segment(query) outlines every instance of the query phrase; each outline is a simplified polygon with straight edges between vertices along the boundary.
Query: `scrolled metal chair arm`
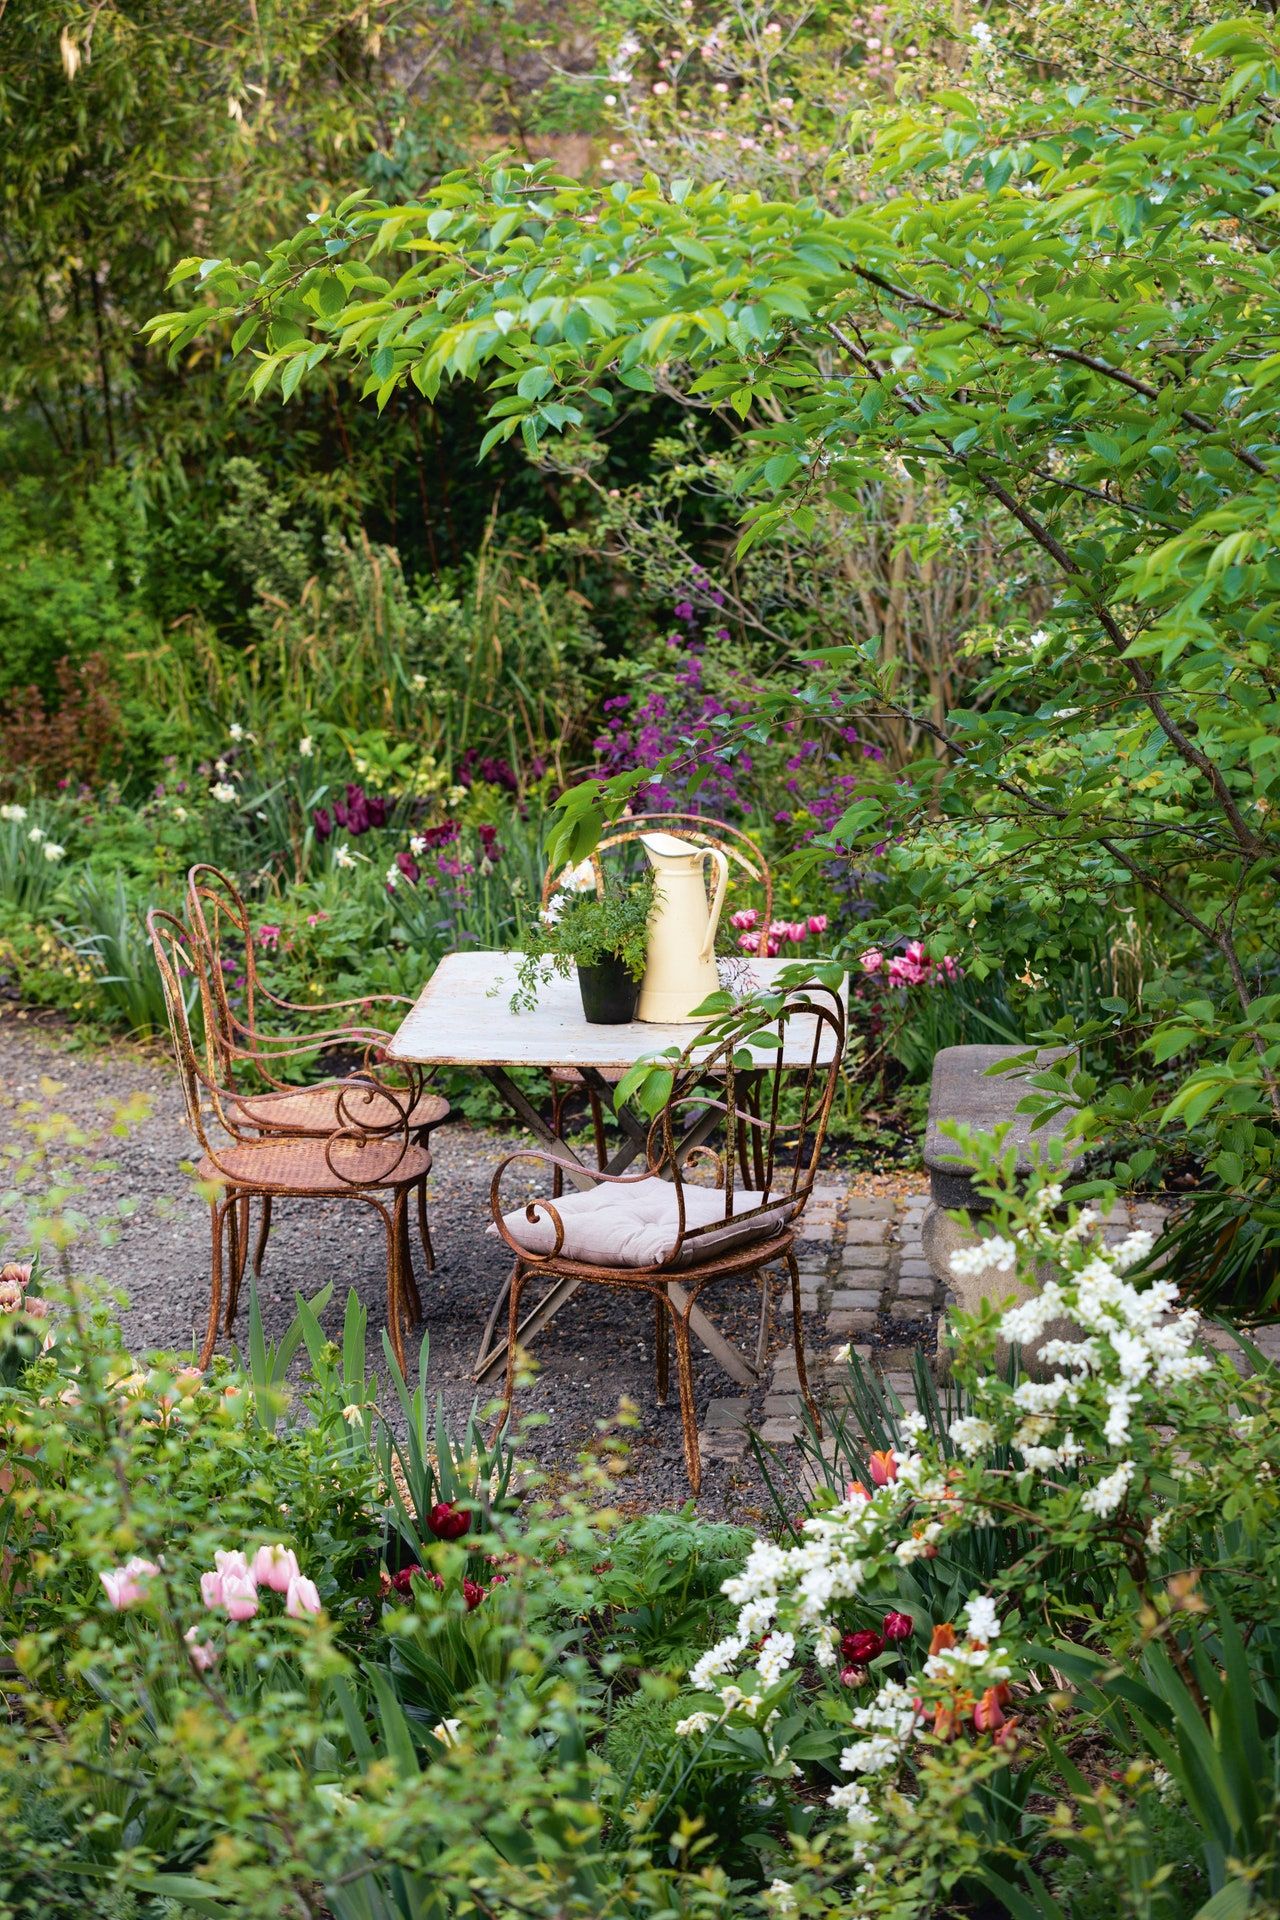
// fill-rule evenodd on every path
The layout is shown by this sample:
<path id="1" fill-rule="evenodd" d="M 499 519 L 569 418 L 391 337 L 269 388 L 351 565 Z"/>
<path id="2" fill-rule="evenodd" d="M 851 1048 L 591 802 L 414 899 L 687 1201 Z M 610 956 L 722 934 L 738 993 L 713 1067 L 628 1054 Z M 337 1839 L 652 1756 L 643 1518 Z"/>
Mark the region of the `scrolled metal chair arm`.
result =
<path id="1" fill-rule="evenodd" d="M 493 1221 L 499 1236 L 518 1257 L 529 1264 L 553 1259 L 563 1246 L 564 1230 L 560 1214 L 550 1200 L 536 1199 L 527 1203 L 525 1211 L 530 1223 L 536 1223 L 536 1209 L 543 1208 L 551 1215 L 556 1227 L 555 1247 L 545 1253 L 534 1253 L 516 1241 L 506 1227 L 500 1197 L 500 1187 L 507 1168 L 518 1161 L 532 1161 L 553 1169 L 557 1168 L 573 1176 L 585 1176 L 596 1184 L 633 1185 L 650 1177 L 644 1173 L 637 1175 L 616 1175 L 586 1166 L 575 1158 L 555 1155 L 536 1148 L 521 1148 L 506 1156 L 496 1168 L 491 1183 L 490 1196 Z"/>

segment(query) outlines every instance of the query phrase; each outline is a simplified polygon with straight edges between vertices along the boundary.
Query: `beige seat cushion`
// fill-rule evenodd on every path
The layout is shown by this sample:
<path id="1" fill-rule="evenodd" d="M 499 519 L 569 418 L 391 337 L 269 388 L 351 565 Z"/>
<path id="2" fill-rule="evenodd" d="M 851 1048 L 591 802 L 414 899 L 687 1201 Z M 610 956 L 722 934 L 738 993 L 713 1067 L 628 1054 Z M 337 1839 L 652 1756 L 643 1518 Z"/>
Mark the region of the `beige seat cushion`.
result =
<path id="1" fill-rule="evenodd" d="M 595 1266 L 637 1268 L 659 1265 L 669 1258 L 678 1234 L 677 1200 L 674 1185 L 654 1175 L 631 1182 L 565 1193 L 553 1203 L 564 1225 L 564 1239 L 556 1257 Z M 732 1217 L 726 1218 L 726 1197 L 722 1190 L 684 1185 L 685 1229 L 713 1227 L 682 1247 L 677 1266 L 700 1262 L 752 1242 L 775 1236 L 797 1212 L 796 1203 L 788 1196 L 778 1196 L 764 1212 L 747 1219 L 737 1218 L 763 1205 L 769 1196 L 755 1191 L 734 1192 Z M 521 1206 L 503 1215 L 505 1228 L 518 1245 L 535 1254 L 550 1254 L 555 1244 L 555 1224 L 545 1205 L 539 1205 L 536 1218 L 531 1222 Z"/>

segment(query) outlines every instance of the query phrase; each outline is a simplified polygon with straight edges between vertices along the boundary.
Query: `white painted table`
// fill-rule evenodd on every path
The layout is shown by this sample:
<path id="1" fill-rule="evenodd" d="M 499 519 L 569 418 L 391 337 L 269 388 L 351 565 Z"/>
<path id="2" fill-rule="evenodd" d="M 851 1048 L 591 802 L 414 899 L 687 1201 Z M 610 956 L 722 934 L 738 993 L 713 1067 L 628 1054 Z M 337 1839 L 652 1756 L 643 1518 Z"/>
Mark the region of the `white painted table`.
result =
<path id="1" fill-rule="evenodd" d="M 536 1008 L 517 1013 L 510 1006 L 521 954 L 482 951 L 446 954 L 387 1048 L 389 1057 L 422 1066 L 449 1066 L 477 1071 L 489 1080 L 506 1106 L 549 1150 L 567 1160 L 577 1157 L 510 1078 L 511 1069 L 573 1067 L 612 1109 L 615 1092 L 605 1075 L 629 1069 L 644 1057 L 674 1046 L 683 1050 L 696 1032 L 696 1024 L 631 1023 L 599 1026 L 585 1021 L 576 977 L 555 975 L 540 988 Z M 735 1380 L 748 1387 L 758 1378 L 758 1368 L 721 1334 L 701 1308 L 693 1308 L 689 1326 Z M 620 1173 L 644 1150 L 648 1128 L 642 1116 L 625 1105 L 615 1112 L 624 1139 L 605 1170 Z M 520 1327 L 522 1344 L 553 1317 L 581 1283 L 573 1279 L 557 1281 Z M 734 977 L 733 988 L 744 993 L 772 984 L 795 960 L 753 959 Z M 789 1022 L 781 1058 L 783 1066 L 808 1067 L 812 1054 L 812 1024 L 807 1017 Z M 505 1343 L 491 1344 L 505 1292 L 496 1301 L 477 1357 L 476 1378 L 484 1378 L 505 1358 Z M 722 1116 L 713 1109 L 691 1125 L 681 1145 L 686 1152 L 713 1131 Z M 594 1184 L 583 1166 L 581 1175 L 567 1169 L 565 1178 L 584 1190 Z M 757 1050 L 761 1068 L 778 1064 L 777 1048 Z M 669 1290 L 677 1307 L 684 1308 L 684 1290 L 673 1280 Z M 828 1031 L 818 1059 L 830 1060 L 835 1041 Z"/>

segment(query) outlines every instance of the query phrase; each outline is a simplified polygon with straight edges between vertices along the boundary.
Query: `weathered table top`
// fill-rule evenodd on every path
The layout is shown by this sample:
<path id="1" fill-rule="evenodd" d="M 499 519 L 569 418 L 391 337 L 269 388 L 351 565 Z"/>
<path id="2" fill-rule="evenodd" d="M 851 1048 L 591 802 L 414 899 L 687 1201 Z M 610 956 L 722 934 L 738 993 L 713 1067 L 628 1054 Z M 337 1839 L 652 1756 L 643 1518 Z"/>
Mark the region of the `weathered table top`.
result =
<path id="1" fill-rule="evenodd" d="M 635 1023 L 593 1026 L 584 1019 L 577 977 L 554 974 L 540 990 L 534 1010 L 514 1013 L 510 1005 L 521 954 L 481 951 L 446 954 L 398 1029 L 389 1048 L 390 1057 L 420 1064 L 480 1067 L 546 1067 L 570 1065 L 626 1070 L 643 1057 L 673 1046 L 683 1049 L 697 1032 L 697 1024 Z M 789 1021 L 782 1057 L 784 1066 L 808 1066 L 812 1047 L 812 1023 L 807 1017 Z M 771 984 L 792 960 L 753 959 L 733 986 L 743 991 Z M 830 1060 L 835 1040 L 827 1029 L 818 1057 Z M 759 1049 L 762 1066 L 777 1060 L 776 1050 Z"/>

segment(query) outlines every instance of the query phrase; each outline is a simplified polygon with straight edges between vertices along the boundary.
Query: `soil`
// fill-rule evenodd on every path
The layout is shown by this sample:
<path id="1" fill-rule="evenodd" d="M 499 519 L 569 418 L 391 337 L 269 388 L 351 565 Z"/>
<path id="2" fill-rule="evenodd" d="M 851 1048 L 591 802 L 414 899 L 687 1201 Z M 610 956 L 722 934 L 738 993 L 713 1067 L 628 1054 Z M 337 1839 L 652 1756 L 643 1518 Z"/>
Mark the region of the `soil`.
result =
<path id="1" fill-rule="evenodd" d="M 13 1181 L 2 1157 L 28 1148 L 36 1126 L 48 1142 L 24 1183 L 32 1199 L 76 1163 L 94 1162 L 81 1204 L 92 1222 L 75 1255 L 76 1268 L 123 1291 L 123 1331 L 132 1351 L 190 1349 L 204 1328 L 209 1288 L 209 1215 L 188 1171 L 194 1155 L 176 1075 L 162 1052 L 125 1043 L 85 1044 L 62 1022 L 0 1007 L 0 1195 Z M 617 1503 L 636 1510 L 683 1504 L 688 1496 L 675 1391 L 666 1410 L 654 1403 L 652 1318 L 647 1302 L 605 1288 L 584 1288 L 536 1341 L 537 1377 L 518 1402 L 520 1414 L 540 1416 L 522 1449 L 556 1483 L 572 1472 L 581 1454 L 617 1428 L 619 1408 L 630 1401 L 626 1457 L 614 1491 Z M 529 1138 L 451 1122 L 434 1135 L 429 1217 L 438 1265 L 428 1276 L 414 1247 L 429 1340 L 428 1382 L 456 1430 L 477 1397 L 471 1369 L 484 1323 L 509 1266 L 505 1249 L 487 1234 L 490 1178 L 502 1156 Z M 335 1290 L 323 1320 L 336 1335 L 349 1287 L 368 1307 L 370 1365 L 385 1375 L 380 1342 L 385 1310 L 385 1243 L 380 1220 L 357 1202 L 279 1201 L 259 1291 L 265 1330 L 277 1340 L 291 1319 L 296 1291 L 310 1299 L 329 1280 Z M 750 1522 L 764 1511 L 766 1497 L 750 1455 L 745 1462 L 708 1461 L 698 1511 Z M 713 1308 L 718 1325 L 742 1347 L 753 1347 L 758 1291 L 749 1279 L 719 1285 Z M 708 1354 L 695 1353 L 700 1419 L 708 1399 L 737 1391 Z M 20 1195 L 0 1217 L 0 1243 L 15 1257 L 23 1251 L 24 1204 Z M 141 1109 L 121 1139 L 109 1133 L 118 1106 L 140 1100 Z M 134 1204 L 126 1221 L 113 1221 L 121 1195 Z M 530 1189 L 512 1169 L 512 1204 Z M 78 1148 L 67 1127 L 88 1138 Z"/>

